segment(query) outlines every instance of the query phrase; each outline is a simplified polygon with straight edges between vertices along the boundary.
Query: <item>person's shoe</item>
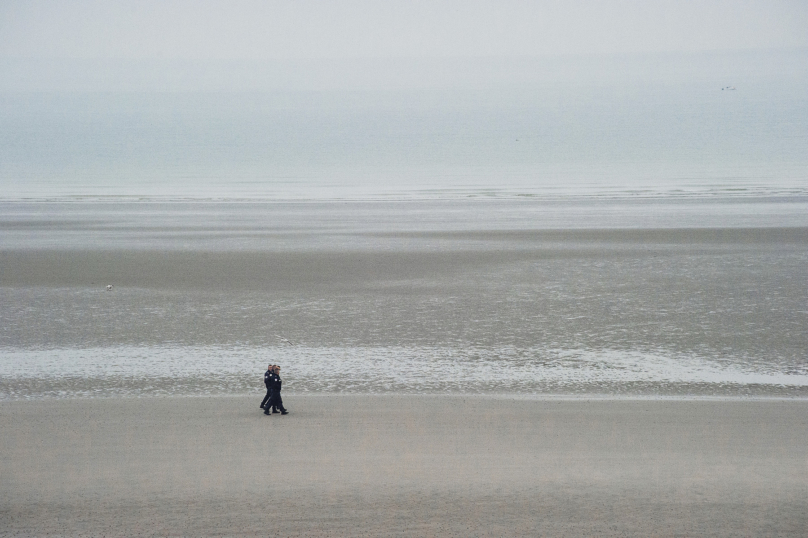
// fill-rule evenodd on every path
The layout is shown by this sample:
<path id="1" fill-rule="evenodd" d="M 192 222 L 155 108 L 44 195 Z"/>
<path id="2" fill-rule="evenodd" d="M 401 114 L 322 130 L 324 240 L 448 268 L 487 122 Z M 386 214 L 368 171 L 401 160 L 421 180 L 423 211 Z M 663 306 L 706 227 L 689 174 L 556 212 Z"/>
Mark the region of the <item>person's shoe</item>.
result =
<path id="1" fill-rule="evenodd" d="M 265 410 L 264 413 L 266 415 L 270 415 L 270 412 L 267 410 Z"/>
<path id="2" fill-rule="evenodd" d="M 281 413 L 283 415 L 285 415 L 289 413 L 288 410 L 282 410 Z"/>

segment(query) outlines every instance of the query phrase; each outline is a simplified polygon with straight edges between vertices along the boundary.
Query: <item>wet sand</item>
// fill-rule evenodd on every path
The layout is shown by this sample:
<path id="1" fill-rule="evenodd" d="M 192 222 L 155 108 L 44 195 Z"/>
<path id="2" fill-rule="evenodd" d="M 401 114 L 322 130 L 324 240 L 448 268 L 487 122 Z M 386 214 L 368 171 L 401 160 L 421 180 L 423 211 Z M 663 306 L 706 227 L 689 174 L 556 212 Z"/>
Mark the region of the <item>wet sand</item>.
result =
<path id="1" fill-rule="evenodd" d="M 808 298 L 808 203 L 803 197 L 744 199 L 729 197 L 710 199 L 630 199 L 388 201 L 300 203 L 164 203 L 150 202 L 0 203 L 0 400 L 108 396 L 183 396 L 244 394 L 254 389 L 255 375 L 270 361 L 286 365 L 288 388 L 300 393 L 469 393 L 805 397 L 808 393 L 806 309 Z M 473 379 L 456 373 L 482 367 L 502 373 Z M 321 375 L 347 368 L 366 375 L 363 379 Z M 424 380 L 398 365 L 422 361 Z"/>
<path id="2" fill-rule="evenodd" d="M 250 397 L 168 398 L 3 402 L 0 417 L 0 536 L 82 535 L 475 536 L 499 535 L 518 536 L 806 536 L 808 527 L 808 401 L 537 400 L 472 396 L 287 396 L 291 415 L 266 417 L 258 408 L 260 394 Z"/>
<path id="3" fill-rule="evenodd" d="M 42 348 L 57 349 L 127 346 L 250 346 L 260 350 L 280 343 L 275 335 L 312 348 L 371 346 L 431 346 L 459 348 L 513 346 L 519 348 L 627 350 L 699 357 L 790 373 L 804 373 L 806 348 L 805 311 L 808 270 L 808 227 L 789 229 L 546 231 L 441 235 L 400 234 L 383 238 L 353 232 L 338 240 L 325 233 L 308 239 L 257 238 L 253 250 L 206 250 L 205 244 L 186 250 L 170 241 L 164 250 L 127 248 L 125 237 L 118 248 L 84 248 L 88 247 L 0 249 L 0 345 L 20 349 Z M 149 234 L 131 234 L 148 243 Z"/>

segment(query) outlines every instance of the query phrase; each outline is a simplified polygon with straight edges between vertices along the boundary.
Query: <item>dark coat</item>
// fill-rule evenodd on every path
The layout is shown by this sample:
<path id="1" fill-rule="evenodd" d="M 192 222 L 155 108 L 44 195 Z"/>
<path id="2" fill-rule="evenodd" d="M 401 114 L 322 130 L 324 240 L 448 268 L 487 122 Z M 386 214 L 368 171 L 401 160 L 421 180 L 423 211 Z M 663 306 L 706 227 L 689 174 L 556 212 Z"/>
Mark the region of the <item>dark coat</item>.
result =
<path id="1" fill-rule="evenodd" d="M 268 386 L 271 392 L 270 402 L 274 405 L 277 404 L 282 407 L 282 402 L 280 393 L 282 388 L 282 380 L 278 374 L 272 374 L 271 386 L 272 387 Z"/>

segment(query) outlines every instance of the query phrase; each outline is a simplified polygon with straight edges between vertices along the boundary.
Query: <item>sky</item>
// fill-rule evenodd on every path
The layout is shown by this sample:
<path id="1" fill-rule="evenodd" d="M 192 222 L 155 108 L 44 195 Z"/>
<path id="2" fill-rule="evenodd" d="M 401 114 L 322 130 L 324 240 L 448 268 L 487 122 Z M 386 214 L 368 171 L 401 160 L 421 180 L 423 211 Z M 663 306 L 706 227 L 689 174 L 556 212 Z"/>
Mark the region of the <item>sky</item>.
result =
<path id="1" fill-rule="evenodd" d="M 281 60 L 373 58 L 437 58 L 568 55 L 757 50 L 808 47 L 808 3 L 804 0 L 684 0 L 522 1 L 434 0 L 430 1 L 310 0 L 257 1 L 151 0 L 0 0 L 0 59 L 87 59 L 168 60 Z"/>

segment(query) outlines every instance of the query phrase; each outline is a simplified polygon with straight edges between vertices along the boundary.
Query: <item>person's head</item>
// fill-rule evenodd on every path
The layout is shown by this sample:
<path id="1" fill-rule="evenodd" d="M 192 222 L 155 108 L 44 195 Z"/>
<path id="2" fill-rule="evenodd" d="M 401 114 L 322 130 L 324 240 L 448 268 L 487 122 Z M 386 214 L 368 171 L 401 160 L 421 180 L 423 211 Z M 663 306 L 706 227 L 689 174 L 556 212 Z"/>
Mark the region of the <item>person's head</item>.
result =
<path id="1" fill-rule="evenodd" d="M 279 365 L 275 365 L 275 370 L 274 370 L 276 374 L 278 374 L 280 373 L 281 367 Z"/>
<path id="2" fill-rule="evenodd" d="M 268 370 L 271 371 L 273 370 L 274 365 L 270 364 L 268 366 Z"/>

